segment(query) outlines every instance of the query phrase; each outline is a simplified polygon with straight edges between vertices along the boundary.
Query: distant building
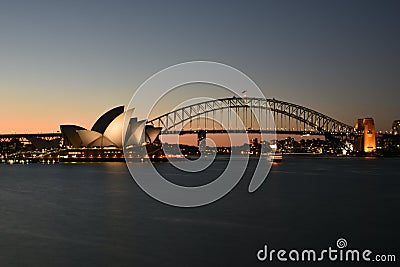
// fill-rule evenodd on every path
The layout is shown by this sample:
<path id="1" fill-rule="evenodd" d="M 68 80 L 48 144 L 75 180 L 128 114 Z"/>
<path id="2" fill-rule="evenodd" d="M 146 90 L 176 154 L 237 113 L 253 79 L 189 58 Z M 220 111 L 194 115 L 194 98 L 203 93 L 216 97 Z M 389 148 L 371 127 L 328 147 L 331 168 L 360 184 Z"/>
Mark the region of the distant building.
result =
<path id="1" fill-rule="evenodd" d="M 355 130 L 359 133 L 359 135 L 355 140 L 355 142 L 354 149 L 359 152 L 364 152 L 368 153 L 375 152 L 376 148 L 376 132 L 373 118 L 366 118 L 362 119 L 358 119 L 355 126 Z"/>
<path id="2" fill-rule="evenodd" d="M 392 134 L 395 135 L 400 135 L 400 120 L 395 120 L 392 125 Z"/>

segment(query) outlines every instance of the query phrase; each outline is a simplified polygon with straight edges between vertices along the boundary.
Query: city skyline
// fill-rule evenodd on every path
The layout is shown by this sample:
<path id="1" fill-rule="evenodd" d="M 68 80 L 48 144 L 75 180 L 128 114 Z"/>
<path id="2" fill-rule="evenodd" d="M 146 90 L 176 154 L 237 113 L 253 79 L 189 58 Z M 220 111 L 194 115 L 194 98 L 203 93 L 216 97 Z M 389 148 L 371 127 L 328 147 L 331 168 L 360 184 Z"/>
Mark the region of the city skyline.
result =
<path id="1" fill-rule="evenodd" d="M 88 127 L 94 122 L 98 115 L 115 106 L 128 104 L 136 88 L 151 75 L 169 66 L 191 60 L 207 60 L 225 63 L 241 70 L 256 82 L 266 96 L 306 106 L 351 125 L 359 118 L 373 117 L 378 130 L 389 130 L 394 120 L 399 119 L 400 112 L 398 107 L 400 74 L 400 39 L 398 32 L 400 21 L 397 15 L 399 4 L 395 1 L 380 3 L 373 1 L 338 1 L 330 3 L 320 3 L 316 1 L 298 2 L 294 1 L 253 3 L 207 2 L 202 3 L 156 2 L 152 6 L 128 1 L 65 2 L 43 1 L 34 2 L 6 2 L 0 12 L 0 31 L 2 38 L 0 84 L 2 96 L 0 133 L 25 132 L 51 132 L 59 130 L 59 125 L 71 123 Z"/>

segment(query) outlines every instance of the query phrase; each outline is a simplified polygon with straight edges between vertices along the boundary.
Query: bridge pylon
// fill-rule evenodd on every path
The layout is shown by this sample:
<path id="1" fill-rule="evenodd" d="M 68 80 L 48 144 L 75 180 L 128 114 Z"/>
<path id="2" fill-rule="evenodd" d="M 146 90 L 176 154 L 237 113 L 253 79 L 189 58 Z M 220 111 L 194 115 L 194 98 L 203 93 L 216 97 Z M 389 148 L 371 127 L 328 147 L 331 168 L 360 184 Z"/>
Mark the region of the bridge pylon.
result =
<path id="1" fill-rule="evenodd" d="M 206 140 L 206 130 L 200 130 L 199 132 L 198 130 L 197 137 L 197 144 L 199 148 L 201 144 L 201 143 L 205 138 Z M 205 144 L 204 145 L 205 147 Z"/>

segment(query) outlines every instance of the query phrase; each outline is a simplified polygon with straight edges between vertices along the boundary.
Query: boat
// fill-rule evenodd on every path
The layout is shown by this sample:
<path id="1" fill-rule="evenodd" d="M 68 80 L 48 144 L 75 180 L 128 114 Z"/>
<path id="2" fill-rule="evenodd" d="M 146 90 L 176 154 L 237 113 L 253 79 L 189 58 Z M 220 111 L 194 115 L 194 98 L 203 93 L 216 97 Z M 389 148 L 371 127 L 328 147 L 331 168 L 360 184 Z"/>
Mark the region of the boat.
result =
<path id="1" fill-rule="evenodd" d="M 275 151 L 277 152 L 272 152 L 264 153 L 261 155 L 271 162 L 279 162 L 283 160 L 283 152 L 281 151 Z"/>
<path id="2" fill-rule="evenodd" d="M 279 162 L 283 160 L 283 152 L 281 151 L 276 151 L 275 153 L 271 155 L 271 160 L 274 162 Z"/>

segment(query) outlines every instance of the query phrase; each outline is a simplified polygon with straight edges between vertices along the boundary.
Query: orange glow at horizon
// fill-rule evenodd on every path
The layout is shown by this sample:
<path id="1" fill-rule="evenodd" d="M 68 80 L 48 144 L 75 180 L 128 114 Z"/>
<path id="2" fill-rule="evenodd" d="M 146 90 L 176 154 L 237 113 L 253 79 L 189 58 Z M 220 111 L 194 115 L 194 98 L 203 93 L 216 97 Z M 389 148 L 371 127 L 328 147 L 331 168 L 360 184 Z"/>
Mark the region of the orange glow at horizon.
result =
<path id="1" fill-rule="evenodd" d="M 65 124 L 72 124 L 79 125 L 83 127 L 91 127 L 91 122 L 82 117 L 75 120 L 70 119 L 71 115 L 66 115 L 65 117 L 53 116 L 49 115 L 45 117 L 47 118 L 33 117 L 26 115 L 24 119 L 17 115 L 12 116 L 3 117 L 0 122 L 0 134 L 17 133 L 49 133 L 56 132 L 60 130 L 60 125 Z"/>

